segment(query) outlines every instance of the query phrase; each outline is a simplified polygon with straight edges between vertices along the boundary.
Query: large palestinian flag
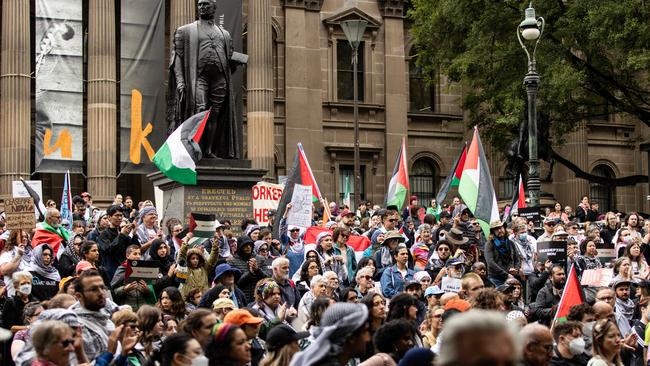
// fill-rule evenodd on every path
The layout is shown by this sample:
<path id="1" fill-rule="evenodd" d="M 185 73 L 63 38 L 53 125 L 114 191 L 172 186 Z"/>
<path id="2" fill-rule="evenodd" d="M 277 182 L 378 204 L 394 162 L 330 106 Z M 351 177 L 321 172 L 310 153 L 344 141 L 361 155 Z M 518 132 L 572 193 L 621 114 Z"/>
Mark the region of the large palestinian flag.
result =
<path id="1" fill-rule="evenodd" d="M 393 205 L 398 207 L 398 210 L 401 210 L 405 201 L 407 193 L 409 189 L 409 180 L 406 157 L 405 141 L 403 140 L 399 151 L 394 169 L 388 186 L 388 190 L 385 201 L 385 207 Z"/>
<path id="2" fill-rule="evenodd" d="M 551 324 L 554 326 L 556 321 L 563 322 L 567 320 L 566 318 L 569 313 L 570 308 L 576 305 L 582 304 L 584 302 L 582 290 L 573 264 L 572 264 L 569 271 L 559 304 L 558 303 L 557 311 Z"/>
<path id="3" fill-rule="evenodd" d="M 297 143 L 297 152 L 292 167 L 289 172 L 282 195 L 279 202 L 277 210 L 277 217 L 283 217 L 287 204 L 291 202 L 295 185 L 298 184 L 312 187 L 312 201 L 317 202 L 322 201 L 322 197 L 316 181 L 301 143 Z M 275 220 L 273 228 L 273 236 L 278 238 L 281 233 L 278 233 L 280 220 Z"/>
<path id="4" fill-rule="evenodd" d="M 475 127 L 472 141 L 468 150 L 460 181 L 458 190 L 461 197 L 467 206 L 479 222 L 487 238 L 489 232 L 489 223 L 499 219 L 497 201 L 488 165 L 478 132 L 477 128 Z"/>
<path id="5" fill-rule="evenodd" d="M 158 150 L 153 158 L 153 162 L 163 174 L 170 179 L 182 184 L 189 185 L 196 185 L 197 181 L 196 164 L 202 157 L 201 149 L 199 143 L 209 116 L 209 110 L 193 115 L 185 121 L 169 136 L 165 142 Z"/>
<path id="6" fill-rule="evenodd" d="M 436 200 L 438 207 L 441 207 L 444 199 L 445 199 L 449 191 L 453 187 L 457 187 L 459 184 L 466 158 L 467 148 L 467 144 L 465 143 L 458 157 L 455 162 L 451 171 L 445 180 L 442 184 L 440 189 L 436 197 Z"/>

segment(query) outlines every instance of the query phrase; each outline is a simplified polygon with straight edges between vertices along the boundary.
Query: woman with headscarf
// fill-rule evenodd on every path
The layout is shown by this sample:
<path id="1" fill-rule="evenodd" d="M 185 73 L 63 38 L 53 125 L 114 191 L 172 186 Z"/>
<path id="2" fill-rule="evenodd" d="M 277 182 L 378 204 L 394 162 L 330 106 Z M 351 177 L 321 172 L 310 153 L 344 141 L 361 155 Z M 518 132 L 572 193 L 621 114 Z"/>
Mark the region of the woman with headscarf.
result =
<path id="1" fill-rule="evenodd" d="M 250 225 L 246 228 L 245 233 L 245 235 L 249 237 L 253 242 L 259 240 L 260 228 L 259 226 L 254 224 L 255 225 Z"/>
<path id="2" fill-rule="evenodd" d="M 47 244 L 42 244 L 33 249 L 32 256 L 32 260 L 26 270 L 30 272 L 33 276 L 32 287 L 32 294 L 36 300 L 41 301 L 49 300 L 51 298 L 56 295 L 61 277 L 57 269 L 52 265 L 54 258 L 54 253 L 51 247 Z"/>
<path id="3" fill-rule="evenodd" d="M 346 266 L 344 265 L 342 256 L 335 253 L 333 237 L 330 232 L 322 232 L 317 236 L 316 243 L 317 241 L 317 246 L 316 250 L 320 257 L 323 268 L 323 272 L 331 271 L 337 274 L 340 282 L 348 278 L 347 273 Z"/>
<path id="4" fill-rule="evenodd" d="M 286 304 L 280 304 L 282 299 L 281 290 L 277 283 L 270 278 L 266 278 L 258 283 L 255 290 L 255 304 L 253 304 L 251 308 L 259 313 L 264 319 L 259 331 L 259 337 L 265 339 L 269 330 L 280 323 L 286 323 L 287 311 L 288 308 Z"/>
<path id="5" fill-rule="evenodd" d="M 370 340 L 369 328 L 367 320 L 368 316 L 368 311 L 365 305 L 350 303 L 336 303 L 327 308 L 323 314 L 320 327 L 314 330 L 315 339 L 307 348 L 295 355 L 290 366 L 335 365 L 346 365 L 350 360 L 362 356 L 366 349 L 366 345 Z"/>
<path id="6" fill-rule="evenodd" d="M 159 294 L 164 288 L 172 286 L 176 287 L 177 285 L 175 279 L 175 271 L 176 265 L 173 259 L 169 245 L 162 239 L 155 239 L 150 249 L 150 259 L 159 263 L 158 267 L 159 269 L 159 278 L 152 283 L 156 294 Z"/>
<path id="7" fill-rule="evenodd" d="M 82 234 L 75 234 L 71 239 L 65 249 L 59 260 L 58 267 L 61 277 L 65 277 L 72 276 L 76 275 L 75 270 L 76 265 L 82 260 L 80 256 L 80 250 L 85 240 Z"/>
<path id="8" fill-rule="evenodd" d="M 417 242 L 410 247 L 411 254 L 414 259 L 414 269 L 419 271 L 425 268 L 429 258 L 430 254 L 429 250 L 433 243 L 431 234 L 432 230 L 430 224 L 421 224 L 418 228 L 416 234 Z"/>
<path id="9" fill-rule="evenodd" d="M 270 254 L 271 249 L 271 245 L 268 241 L 264 240 L 258 240 L 254 242 L 254 248 L 253 250 L 258 267 L 268 278 L 272 275 L 272 269 L 271 267 L 273 259 Z"/>
<path id="10" fill-rule="evenodd" d="M 140 211 L 138 217 L 138 224 L 134 236 L 140 244 L 142 253 L 141 253 L 144 258 L 149 258 L 149 250 L 155 239 L 163 239 L 163 232 L 157 225 L 158 215 L 155 207 L 151 206 L 145 206 Z"/>

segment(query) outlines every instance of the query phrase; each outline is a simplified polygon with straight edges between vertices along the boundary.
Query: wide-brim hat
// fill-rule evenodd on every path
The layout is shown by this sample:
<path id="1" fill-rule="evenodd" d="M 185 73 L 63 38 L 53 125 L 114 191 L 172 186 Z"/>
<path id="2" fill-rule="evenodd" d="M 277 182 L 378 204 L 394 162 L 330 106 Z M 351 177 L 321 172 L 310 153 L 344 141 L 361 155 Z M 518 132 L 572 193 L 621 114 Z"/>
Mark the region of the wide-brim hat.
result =
<path id="1" fill-rule="evenodd" d="M 505 226 L 503 222 L 500 220 L 495 220 L 491 222 L 490 223 L 490 227 L 489 225 L 490 230 Z"/>
<path id="2" fill-rule="evenodd" d="M 463 232 L 460 230 L 456 228 L 452 228 L 446 233 L 445 238 L 448 242 L 454 245 L 461 245 L 466 244 L 469 240 L 468 238 L 463 236 Z"/>
<path id="3" fill-rule="evenodd" d="M 391 239 L 396 239 L 400 242 L 405 242 L 405 239 L 402 234 L 398 233 L 400 232 L 396 230 L 391 230 L 393 231 L 388 231 L 384 236 L 384 242 L 385 242 Z"/>

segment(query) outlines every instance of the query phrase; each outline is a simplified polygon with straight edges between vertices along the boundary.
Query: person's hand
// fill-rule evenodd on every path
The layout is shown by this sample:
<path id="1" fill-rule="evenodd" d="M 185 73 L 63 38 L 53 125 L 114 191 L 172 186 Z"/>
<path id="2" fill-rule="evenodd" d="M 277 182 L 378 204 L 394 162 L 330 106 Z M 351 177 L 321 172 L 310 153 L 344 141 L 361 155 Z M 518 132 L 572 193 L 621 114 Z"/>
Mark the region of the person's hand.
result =
<path id="1" fill-rule="evenodd" d="M 250 272 L 254 272 L 258 270 L 258 266 L 257 262 L 255 258 L 251 258 L 250 260 L 249 258 L 248 264 L 249 270 Z"/>
<path id="2" fill-rule="evenodd" d="M 193 237 L 193 233 L 192 232 L 188 232 L 184 238 L 182 239 L 182 243 L 183 245 L 187 245 L 192 238 Z"/>
<path id="3" fill-rule="evenodd" d="M 459 248 L 460 249 L 457 249 L 453 257 L 455 257 L 456 258 L 465 253 L 465 251 Z"/>
<path id="4" fill-rule="evenodd" d="M 162 238 L 164 234 L 162 229 L 159 229 L 157 233 L 158 238 Z"/>
<path id="5" fill-rule="evenodd" d="M 278 318 L 282 321 L 284 321 L 286 319 L 287 313 L 287 307 L 286 303 L 282 303 L 284 304 L 281 304 L 278 310 Z"/>
<path id="6" fill-rule="evenodd" d="M 25 251 L 24 248 L 18 247 L 16 247 L 17 251 L 17 255 L 21 257 L 23 256 Z"/>
<path id="7" fill-rule="evenodd" d="M 138 288 L 142 291 L 146 293 L 148 293 L 151 291 L 144 280 L 140 280 L 136 283 L 138 284 Z"/>
<path id="8" fill-rule="evenodd" d="M 177 83 L 176 89 L 179 95 L 180 99 L 183 99 L 185 94 L 185 83 L 181 81 Z"/>
<path id="9" fill-rule="evenodd" d="M 284 214 L 285 219 L 288 213 L 291 209 L 292 207 L 292 203 L 288 203 L 286 206 L 285 212 Z"/>
<path id="10" fill-rule="evenodd" d="M 633 332 L 629 334 L 622 340 L 623 344 L 622 342 L 623 347 L 627 348 L 631 350 L 635 350 L 636 349 L 637 339 L 637 335 Z"/>
<path id="11" fill-rule="evenodd" d="M 518 270 L 514 268 L 510 268 L 508 271 L 508 273 L 514 276 L 518 274 Z"/>
<path id="12" fill-rule="evenodd" d="M 121 340 L 122 349 L 121 351 L 121 355 L 125 356 L 129 354 L 136 344 L 138 340 L 138 334 L 128 327 L 123 333 Z"/>
<path id="13" fill-rule="evenodd" d="M 134 290 L 138 288 L 138 283 L 136 282 L 132 282 L 124 286 L 123 291 L 127 293 L 129 293 Z"/>
<path id="14" fill-rule="evenodd" d="M 107 349 L 109 353 L 115 354 L 117 347 L 118 342 L 121 338 L 124 327 L 124 324 L 121 325 L 117 327 L 116 327 L 114 331 L 109 335 L 108 340 L 108 345 Z"/>
<path id="15" fill-rule="evenodd" d="M 175 263 L 171 265 L 167 275 L 169 276 L 167 277 L 172 277 L 175 271 L 176 267 L 176 263 Z"/>
<path id="16" fill-rule="evenodd" d="M 293 317 L 297 316 L 297 310 L 293 307 L 289 307 L 291 308 L 288 308 L 286 313 L 286 317 L 291 318 L 295 318 Z"/>
<path id="17" fill-rule="evenodd" d="M 135 224 L 129 223 L 131 224 L 128 224 L 121 229 L 121 233 L 125 235 L 129 235 L 133 229 L 134 225 Z"/>
<path id="18" fill-rule="evenodd" d="M 343 257 L 340 255 L 335 255 L 333 256 L 334 260 L 339 261 L 343 261 Z"/>
<path id="19" fill-rule="evenodd" d="M 74 346 L 76 352 L 81 351 L 83 351 L 83 338 L 82 331 L 81 327 L 77 327 L 74 332 L 73 338 L 74 340 L 73 346 Z"/>

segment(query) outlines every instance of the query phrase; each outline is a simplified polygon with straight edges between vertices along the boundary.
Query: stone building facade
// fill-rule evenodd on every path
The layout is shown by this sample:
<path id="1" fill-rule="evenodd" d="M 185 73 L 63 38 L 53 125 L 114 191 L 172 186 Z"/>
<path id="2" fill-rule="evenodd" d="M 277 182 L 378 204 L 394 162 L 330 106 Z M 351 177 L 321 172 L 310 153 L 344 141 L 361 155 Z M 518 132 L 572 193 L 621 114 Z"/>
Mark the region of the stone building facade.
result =
<path id="1" fill-rule="evenodd" d="M 302 142 L 321 190 L 330 201 L 340 201 L 347 182 L 353 187 L 353 117 L 351 52 L 340 24 L 345 19 L 362 19 L 368 22 L 359 51 L 359 113 L 362 198 L 382 203 L 402 138 L 406 140 L 412 192 L 424 203 L 434 196 L 451 167 L 468 134 L 464 113 L 459 104 L 463 91 L 460 85 L 448 85 L 443 78 L 435 87 L 426 86 L 415 62 L 417 53 L 409 33 L 409 22 L 405 17 L 409 0 L 243 0 L 242 10 L 246 51 L 250 57 L 245 80 L 245 150 L 254 167 L 268 170 L 267 179 L 274 181 L 282 178 L 291 166 L 298 142 Z M 115 193 L 131 194 L 137 199 L 153 198 L 153 190 L 145 176 L 118 177 L 115 131 L 119 101 L 116 97 L 116 39 L 115 8 L 117 0 L 93 0 L 88 2 L 86 125 L 87 146 L 85 180 L 80 176 L 73 180 L 73 191 L 89 190 L 100 204 L 110 204 Z M 33 108 L 30 62 L 30 0 L 8 0 L 2 2 L 0 79 L 0 199 L 11 195 L 11 181 L 30 176 Z M 649 130 L 638 121 L 615 119 L 590 121 L 567 138 L 567 144 L 558 151 L 585 171 L 617 177 L 647 173 L 647 155 L 640 151 L 640 143 L 648 140 Z M 552 181 L 543 182 L 542 189 L 553 194 L 563 204 L 574 205 L 586 193 L 602 202 L 601 206 L 648 211 L 647 184 L 611 189 L 590 184 L 556 163 Z M 177 27 L 195 18 L 195 0 L 167 0 L 167 35 Z M 512 182 L 506 179 L 501 157 L 486 146 L 498 198 L 508 199 L 512 191 Z M 43 180 L 45 198 L 60 196 L 61 179 L 55 175 L 39 174 L 31 177 Z"/>

